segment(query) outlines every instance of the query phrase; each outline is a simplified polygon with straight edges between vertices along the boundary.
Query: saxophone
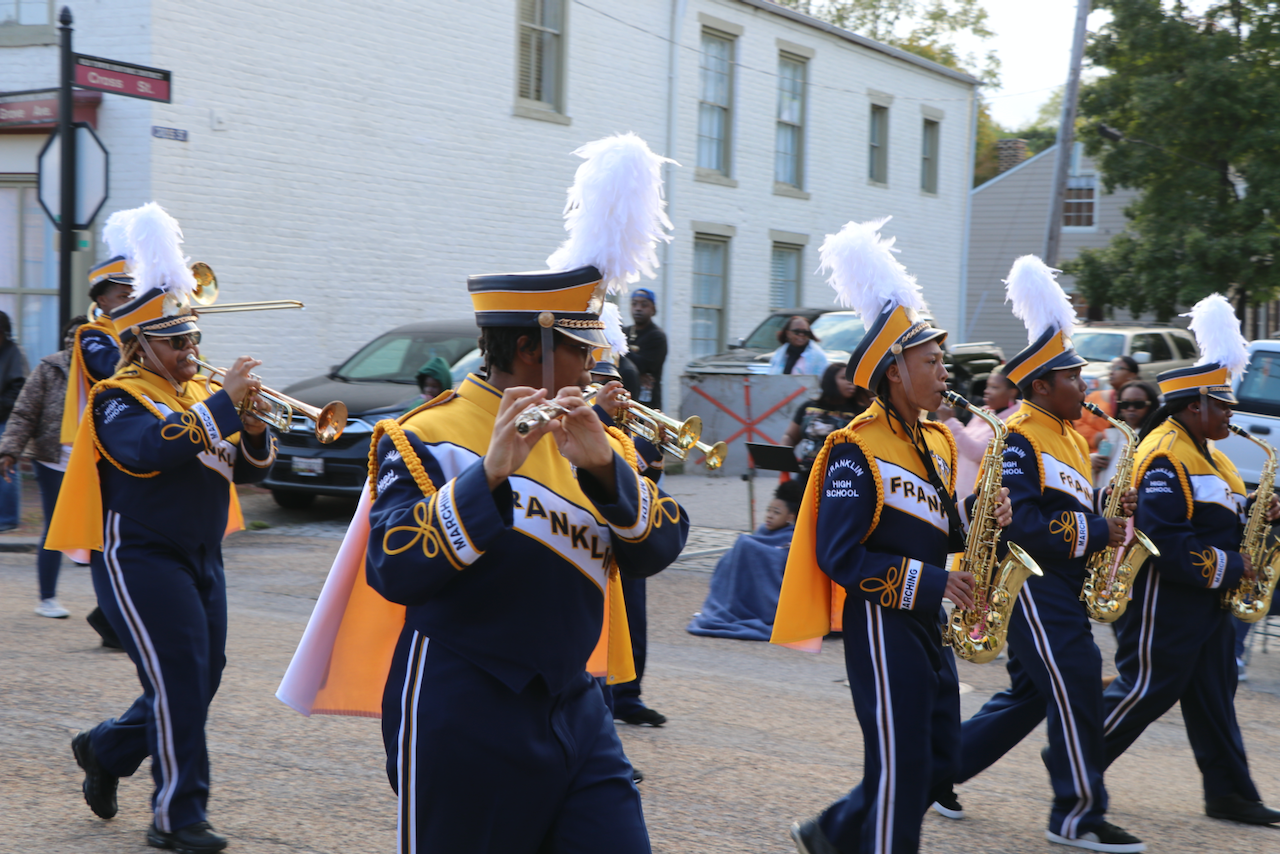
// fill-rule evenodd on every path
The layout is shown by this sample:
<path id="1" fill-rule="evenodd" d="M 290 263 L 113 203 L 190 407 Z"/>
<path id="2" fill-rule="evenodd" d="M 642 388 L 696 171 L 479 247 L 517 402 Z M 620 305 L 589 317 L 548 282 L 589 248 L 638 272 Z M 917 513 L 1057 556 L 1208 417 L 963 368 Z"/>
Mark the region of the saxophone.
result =
<path id="1" fill-rule="evenodd" d="M 995 659 L 1006 642 L 1012 611 L 1021 587 L 1029 576 L 1043 574 L 1034 560 L 1020 546 L 1008 542 L 1009 553 L 997 567 L 997 555 L 1000 533 L 995 514 L 1002 482 L 1004 445 L 1007 429 L 998 418 L 973 406 L 959 394 L 948 391 L 943 396 L 955 409 L 966 409 L 992 427 L 993 437 L 985 452 L 964 553 L 957 559 L 956 569 L 973 573 L 977 580 L 973 610 L 953 608 L 943 639 L 961 658 L 979 664 Z"/>
<path id="2" fill-rule="evenodd" d="M 1266 518 L 1274 490 L 1277 462 L 1276 452 L 1270 444 L 1253 436 L 1241 427 L 1231 424 L 1229 430 L 1259 445 L 1268 456 L 1260 475 L 1253 508 L 1248 519 L 1240 551 L 1248 555 L 1256 575 L 1254 582 L 1242 581 L 1238 588 L 1223 592 L 1223 607 L 1243 622 L 1250 623 L 1257 622 L 1268 614 L 1280 569 L 1280 545 L 1267 542 L 1271 527 Z"/>
<path id="3" fill-rule="evenodd" d="M 1132 595 L 1132 585 L 1135 575 L 1149 557 L 1160 557 L 1159 551 L 1149 538 L 1135 528 L 1133 541 L 1123 548 L 1110 546 L 1092 554 L 1086 562 L 1086 577 L 1080 596 L 1091 619 L 1104 623 L 1113 622 L 1123 614 Z M 1127 423 L 1109 416 L 1095 404 L 1087 402 L 1083 405 L 1094 415 L 1105 419 L 1125 436 L 1126 448 L 1111 483 L 1111 492 L 1105 505 L 1103 515 L 1109 519 L 1121 516 L 1122 498 L 1132 479 L 1137 445 L 1137 435 Z"/>

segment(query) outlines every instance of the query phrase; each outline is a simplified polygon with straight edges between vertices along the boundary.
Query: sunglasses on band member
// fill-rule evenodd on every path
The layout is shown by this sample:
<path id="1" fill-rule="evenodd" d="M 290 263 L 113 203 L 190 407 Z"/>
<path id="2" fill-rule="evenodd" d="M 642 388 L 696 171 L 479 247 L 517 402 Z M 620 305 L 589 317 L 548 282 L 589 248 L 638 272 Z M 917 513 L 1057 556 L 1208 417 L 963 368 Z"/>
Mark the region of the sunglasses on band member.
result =
<path id="1" fill-rule="evenodd" d="M 175 336 L 162 337 L 158 340 L 166 341 L 173 350 L 177 351 L 185 349 L 189 346 L 195 347 L 200 343 L 202 335 L 198 330 L 194 332 Z"/>
<path id="2" fill-rule="evenodd" d="M 1150 408 L 1152 402 L 1148 401 L 1119 401 L 1117 404 L 1117 409 L 1121 410 L 1126 409 L 1141 409 Z"/>

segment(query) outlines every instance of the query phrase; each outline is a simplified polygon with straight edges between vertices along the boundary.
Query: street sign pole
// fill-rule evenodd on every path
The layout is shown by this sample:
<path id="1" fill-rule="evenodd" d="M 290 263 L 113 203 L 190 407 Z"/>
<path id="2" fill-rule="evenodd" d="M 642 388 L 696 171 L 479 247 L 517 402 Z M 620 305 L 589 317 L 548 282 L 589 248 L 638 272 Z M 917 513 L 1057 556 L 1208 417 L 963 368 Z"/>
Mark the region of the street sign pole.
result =
<path id="1" fill-rule="evenodd" d="M 72 16 L 70 9 L 64 6 L 60 13 L 60 59 L 59 132 L 61 148 L 59 234 L 59 328 L 65 327 L 71 316 L 72 253 L 75 244 L 76 196 L 76 135 L 73 125 L 73 87 Z"/>

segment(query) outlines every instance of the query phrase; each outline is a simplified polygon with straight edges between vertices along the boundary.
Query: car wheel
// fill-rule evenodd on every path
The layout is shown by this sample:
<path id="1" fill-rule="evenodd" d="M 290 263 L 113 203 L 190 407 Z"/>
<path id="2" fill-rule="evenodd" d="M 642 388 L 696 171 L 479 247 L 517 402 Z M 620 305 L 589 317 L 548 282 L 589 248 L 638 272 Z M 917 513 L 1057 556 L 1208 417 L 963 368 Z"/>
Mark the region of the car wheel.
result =
<path id="1" fill-rule="evenodd" d="M 280 507 L 288 509 L 305 509 L 313 504 L 316 497 L 314 493 L 274 489 L 272 493 L 273 499 Z"/>

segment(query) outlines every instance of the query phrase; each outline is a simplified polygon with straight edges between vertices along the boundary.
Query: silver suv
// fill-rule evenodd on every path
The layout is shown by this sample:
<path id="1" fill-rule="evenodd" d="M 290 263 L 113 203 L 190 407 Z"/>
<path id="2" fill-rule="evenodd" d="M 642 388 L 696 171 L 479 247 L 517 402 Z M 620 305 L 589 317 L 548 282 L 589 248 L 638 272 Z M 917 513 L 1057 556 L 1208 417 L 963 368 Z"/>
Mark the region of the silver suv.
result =
<path id="1" fill-rule="evenodd" d="M 1138 364 L 1141 378 L 1153 382 L 1158 374 L 1164 371 L 1193 365 L 1198 357 L 1198 348 L 1190 332 L 1182 328 L 1148 325 L 1125 325 L 1102 322 L 1077 326 L 1072 336 L 1073 345 L 1077 352 L 1090 362 L 1081 371 L 1089 392 L 1108 387 L 1109 364 L 1120 355 L 1131 356 Z"/>

